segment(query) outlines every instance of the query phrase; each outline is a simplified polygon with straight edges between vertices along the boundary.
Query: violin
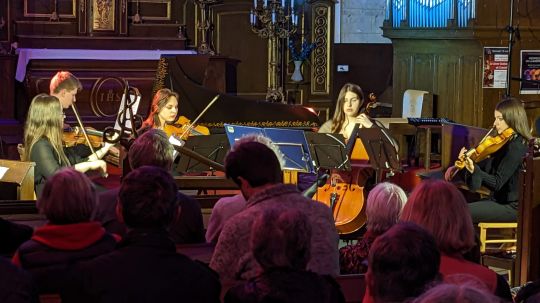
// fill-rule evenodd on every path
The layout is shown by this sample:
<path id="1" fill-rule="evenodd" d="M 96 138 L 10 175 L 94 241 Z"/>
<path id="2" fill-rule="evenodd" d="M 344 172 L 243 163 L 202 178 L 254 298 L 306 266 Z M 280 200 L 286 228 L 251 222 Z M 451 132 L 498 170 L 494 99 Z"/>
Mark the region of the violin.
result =
<path id="1" fill-rule="evenodd" d="M 490 133 L 495 129 L 493 129 L 485 136 L 477 147 L 471 149 L 464 154 L 463 157 L 455 161 L 455 166 L 461 170 L 465 167 L 466 159 L 469 158 L 474 162 L 479 162 L 485 159 L 497 151 L 505 145 L 508 141 L 514 137 L 515 132 L 512 128 L 508 128 L 500 134 L 494 136 L 490 136 Z"/>
<path id="2" fill-rule="evenodd" d="M 71 147 L 79 144 L 83 144 L 88 145 L 88 142 L 87 142 L 83 132 L 78 127 L 69 128 L 64 130 L 63 135 L 63 142 L 66 147 Z M 84 127 L 90 141 L 90 145 L 94 148 L 97 148 L 103 146 L 103 132 L 98 131 L 92 128 Z"/>
<path id="3" fill-rule="evenodd" d="M 163 129 L 168 136 L 174 135 L 179 138 L 183 140 L 190 136 L 209 135 L 210 133 L 208 128 L 200 125 L 196 125 L 192 124 L 190 120 L 184 116 L 180 116 L 174 123 L 170 124 L 165 124 Z"/>

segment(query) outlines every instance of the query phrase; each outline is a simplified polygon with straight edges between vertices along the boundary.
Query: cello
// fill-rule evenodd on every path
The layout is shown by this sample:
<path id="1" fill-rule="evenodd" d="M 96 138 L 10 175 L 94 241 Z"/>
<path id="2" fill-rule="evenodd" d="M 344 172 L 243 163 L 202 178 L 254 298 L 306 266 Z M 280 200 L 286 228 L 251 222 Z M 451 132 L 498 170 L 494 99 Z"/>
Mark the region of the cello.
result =
<path id="1" fill-rule="evenodd" d="M 339 234 L 350 234 L 360 229 L 367 221 L 364 204 L 364 187 L 373 173 L 373 171 L 367 163 L 368 157 L 362 142 L 357 136 L 360 126 L 356 123 L 346 147 L 347 154 L 349 159 L 361 162 L 358 164 L 353 164 L 351 171 L 333 171 L 330 178 L 330 182 L 317 189 L 315 199 L 329 206 L 332 211 L 336 228 Z M 364 108 L 360 110 L 360 113 L 368 113 L 370 108 L 374 107 L 376 103 L 374 94 L 369 95 L 370 102 L 368 102 Z"/>

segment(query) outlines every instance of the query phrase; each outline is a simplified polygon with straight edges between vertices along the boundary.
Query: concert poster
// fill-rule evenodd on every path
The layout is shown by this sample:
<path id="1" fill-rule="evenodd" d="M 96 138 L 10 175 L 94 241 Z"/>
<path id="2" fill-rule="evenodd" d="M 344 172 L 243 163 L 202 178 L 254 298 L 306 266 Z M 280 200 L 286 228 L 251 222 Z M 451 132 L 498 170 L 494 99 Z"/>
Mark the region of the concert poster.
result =
<path id="1" fill-rule="evenodd" d="M 484 47 L 483 58 L 483 88 L 506 88 L 506 84 L 508 68 L 508 47 Z"/>
<path id="2" fill-rule="evenodd" d="M 520 90 L 520 94 L 540 94 L 540 50 L 521 50 L 520 76 L 521 80 Z"/>

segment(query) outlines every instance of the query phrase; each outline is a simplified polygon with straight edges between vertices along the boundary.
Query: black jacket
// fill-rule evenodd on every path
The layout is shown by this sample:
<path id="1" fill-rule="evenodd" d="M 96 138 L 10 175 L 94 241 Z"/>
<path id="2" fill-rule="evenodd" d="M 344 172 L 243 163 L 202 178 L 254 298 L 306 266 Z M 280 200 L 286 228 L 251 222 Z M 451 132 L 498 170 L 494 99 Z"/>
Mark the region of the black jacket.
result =
<path id="1" fill-rule="evenodd" d="M 133 303 L 142 302 L 156 302 L 165 303 L 169 302 L 220 303 L 219 299 L 221 288 L 217 274 L 205 266 L 194 261 L 183 255 L 176 252 L 174 243 L 170 240 L 166 231 L 162 230 L 141 230 L 130 230 L 118 250 L 88 262 L 80 263 L 73 272 L 71 289 L 73 293 L 68 297 L 63 298 L 63 303 L 76 302 L 112 302 L 116 303 L 127 302 Z"/>
<path id="2" fill-rule="evenodd" d="M 14 265 L 8 260 L 0 257 L 0 302 L 7 303 L 38 303 L 39 301 L 35 287 L 29 274 Z"/>
<path id="3" fill-rule="evenodd" d="M 49 141 L 45 138 L 41 138 L 33 145 L 30 155 L 31 161 L 36 163 L 34 170 L 34 179 L 36 195 L 39 198 L 48 177 L 52 176 L 57 171 L 63 167 L 68 166 L 68 163 L 64 163 L 60 161 L 58 155 Z M 64 148 L 64 152 L 71 165 L 86 161 L 89 154 L 89 150 L 88 147 L 81 145 L 76 145 L 76 146 Z"/>
<path id="4" fill-rule="evenodd" d="M 519 135 L 516 135 L 500 149 L 491 155 L 491 157 L 475 165 L 475 169 L 472 175 L 467 173 L 467 181 L 470 188 L 474 191 L 478 189 L 483 185 L 492 191 L 492 199 L 498 203 L 505 204 L 518 201 L 519 197 L 519 171 L 522 166 L 523 158 L 527 151 L 527 146 L 523 137 Z"/>
<path id="5" fill-rule="evenodd" d="M 171 224 L 169 228 L 170 237 L 175 244 L 193 244 L 205 242 L 205 233 L 202 212 L 198 201 L 181 193 L 177 193 L 177 200 L 180 207 L 180 214 Z M 103 226 L 107 231 L 124 237 L 127 232 L 126 226 L 117 220 L 116 211 L 117 199 L 119 187 L 99 194 L 97 205 L 94 211 L 93 219 L 101 222 Z"/>
<path id="6" fill-rule="evenodd" d="M 299 302 L 322 303 L 338 303 L 345 302 L 343 294 L 339 285 L 333 278 L 327 275 L 319 275 L 315 273 L 307 271 L 301 271 L 288 268 L 275 268 L 267 271 L 258 277 L 230 289 L 225 296 L 224 303 L 261 303 L 265 302 L 280 303 L 295 303 Z"/>

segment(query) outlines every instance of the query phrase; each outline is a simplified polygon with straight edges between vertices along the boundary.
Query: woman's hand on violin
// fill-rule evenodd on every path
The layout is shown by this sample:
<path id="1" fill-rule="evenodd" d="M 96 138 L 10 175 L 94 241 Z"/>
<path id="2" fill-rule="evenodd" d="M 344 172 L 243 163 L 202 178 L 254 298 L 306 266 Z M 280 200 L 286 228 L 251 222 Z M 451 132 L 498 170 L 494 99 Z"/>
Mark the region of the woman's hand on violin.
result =
<path id="1" fill-rule="evenodd" d="M 471 173 L 473 173 L 475 169 L 475 167 L 474 163 L 471 158 L 467 157 L 465 159 L 465 168 Z"/>
<path id="2" fill-rule="evenodd" d="M 458 159 L 463 160 L 465 156 L 465 154 L 467 151 L 468 150 L 464 147 L 463 146 L 459 153 L 458 158 Z"/>
<path id="3" fill-rule="evenodd" d="M 371 128 L 373 125 L 373 123 L 366 114 L 359 114 L 355 119 L 355 123 L 361 124 L 360 125 L 364 128 Z"/>

